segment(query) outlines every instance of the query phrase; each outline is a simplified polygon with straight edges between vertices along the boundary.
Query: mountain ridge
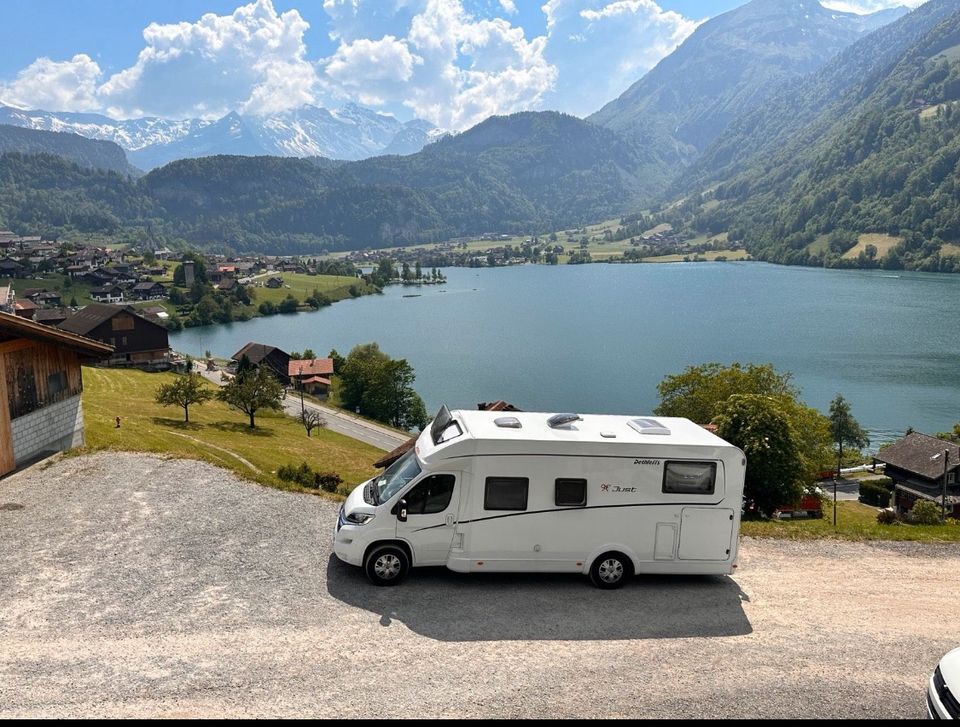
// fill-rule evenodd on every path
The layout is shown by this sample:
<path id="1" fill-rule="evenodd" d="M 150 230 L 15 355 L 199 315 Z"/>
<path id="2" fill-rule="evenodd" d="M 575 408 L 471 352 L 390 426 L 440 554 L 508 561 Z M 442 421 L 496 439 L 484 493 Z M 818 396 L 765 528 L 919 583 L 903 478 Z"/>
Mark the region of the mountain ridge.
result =
<path id="1" fill-rule="evenodd" d="M 171 120 L 149 117 L 119 121 L 99 114 L 28 110 L 0 105 L 0 123 L 38 130 L 72 133 L 89 138 L 114 142 L 127 152 L 131 163 L 146 171 L 183 158 L 229 153 L 299 157 L 321 156 L 352 161 L 384 153 L 414 153 L 445 133 L 427 122 L 416 119 L 406 123 L 355 104 L 348 104 L 334 111 L 322 107 L 307 105 L 290 111 L 260 116 L 231 112 L 216 120 L 189 119 Z"/>

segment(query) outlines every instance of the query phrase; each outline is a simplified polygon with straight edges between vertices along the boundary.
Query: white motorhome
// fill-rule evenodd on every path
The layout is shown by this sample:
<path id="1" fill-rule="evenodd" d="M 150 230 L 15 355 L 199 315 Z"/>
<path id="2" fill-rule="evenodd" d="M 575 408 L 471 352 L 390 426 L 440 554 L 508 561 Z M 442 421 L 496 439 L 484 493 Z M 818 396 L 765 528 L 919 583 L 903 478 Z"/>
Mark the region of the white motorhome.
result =
<path id="1" fill-rule="evenodd" d="M 339 511 L 333 550 L 342 561 L 362 567 L 374 585 L 395 585 L 417 566 L 445 566 L 456 572 L 573 572 L 587 574 L 598 588 L 617 588 L 632 574 L 730 574 L 735 569 L 746 462 L 742 451 L 687 419 L 594 415 L 452 411 L 443 406 L 430 428 L 421 433 L 414 447 L 379 476 L 355 488 Z"/>

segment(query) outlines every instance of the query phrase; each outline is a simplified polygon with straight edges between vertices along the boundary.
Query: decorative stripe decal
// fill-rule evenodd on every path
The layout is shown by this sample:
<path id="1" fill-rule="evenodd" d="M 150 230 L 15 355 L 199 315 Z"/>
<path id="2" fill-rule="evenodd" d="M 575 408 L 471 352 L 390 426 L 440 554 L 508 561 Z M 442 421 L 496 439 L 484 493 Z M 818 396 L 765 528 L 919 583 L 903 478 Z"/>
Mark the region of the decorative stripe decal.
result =
<path id="1" fill-rule="evenodd" d="M 610 505 L 596 505 L 592 506 L 519 512 L 460 521 L 455 524 L 464 525 L 506 518 L 542 514 L 555 513 L 579 512 L 587 510 L 610 509 L 644 507 L 686 507 L 690 506 L 701 507 L 717 507 L 723 504 L 723 501 L 714 503 L 698 502 L 666 503 L 641 503 Z M 437 525 L 418 529 L 413 532 L 419 532 L 449 526 L 444 523 Z"/>

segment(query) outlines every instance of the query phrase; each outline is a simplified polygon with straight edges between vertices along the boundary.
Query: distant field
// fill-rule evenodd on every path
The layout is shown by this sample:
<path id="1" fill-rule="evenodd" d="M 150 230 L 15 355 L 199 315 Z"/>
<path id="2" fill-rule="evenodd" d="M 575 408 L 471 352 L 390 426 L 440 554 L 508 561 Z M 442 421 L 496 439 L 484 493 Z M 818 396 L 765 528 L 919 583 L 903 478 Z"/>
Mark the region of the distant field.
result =
<path id="1" fill-rule="evenodd" d="M 942 257 L 960 257 L 960 245 L 952 243 L 948 243 L 943 245 L 940 252 Z"/>
<path id="2" fill-rule="evenodd" d="M 315 288 L 335 300 L 340 300 L 351 297 L 349 291 L 350 285 L 357 285 L 364 288 L 363 281 L 347 276 L 331 276 L 321 275 L 313 276 L 305 274 L 283 273 L 275 274 L 284 279 L 284 286 L 276 289 L 264 287 L 251 288 L 255 305 L 268 301 L 278 304 L 291 294 L 301 302 L 312 295 Z M 257 278 L 259 282 L 264 282 L 271 276 Z"/>
<path id="3" fill-rule="evenodd" d="M 690 253 L 686 255 L 677 254 L 643 258 L 643 263 L 660 263 L 683 262 L 685 257 L 689 257 L 692 261 L 694 257 L 702 258 L 708 261 L 715 261 L 719 257 L 724 257 L 729 261 L 738 261 L 747 260 L 751 257 L 745 250 L 720 250 L 701 253 Z"/>
<path id="4" fill-rule="evenodd" d="M 956 45 L 943 51 L 929 60 L 933 61 L 947 60 L 951 62 L 960 59 L 960 45 Z"/>
<path id="5" fill-rule="evenodd" d="M 183 423 L 183 410 L 177 407 L 161 407 L 153 401 L 157 387 L 174 379 L 175 374 L 152 374 L 136 371 L 83 367 L 84 386 L 83 401 L 88 450 L 116 450 L 160 453 L 178 457 L 203 460 L 231 470 L 243 477 L 284 489 L 298 489 L 280 481 L 275 474 L 278 466 L 306 461 L 315 469 L 338 472 L 344 480 L 344 488 L 358 484 L 377 472 L 371 465 L 384 454 L 374 447 L 326 429 L 316 430 L 309 439 L 297 420 L 274 411 L 257 416 L 257 429 L 250 430 L 246 416 L 215 400 L 190 409 L 190 424 Z M 114 418 L 120 415 L 122 427 L 116 428 Z"/>
<path id="6" fill-rule="evenodd" d="M 901 238 L 884 234 L 872 233 L 860 235 L 858 244 L 849 250 L 843 255 L 843 259 L 856 259 L 861 252 L 865 251 L 867 245 L 874 245 L 877 249 L 876 259 L 881 259 L 892 249 L 901 242 Z"/>

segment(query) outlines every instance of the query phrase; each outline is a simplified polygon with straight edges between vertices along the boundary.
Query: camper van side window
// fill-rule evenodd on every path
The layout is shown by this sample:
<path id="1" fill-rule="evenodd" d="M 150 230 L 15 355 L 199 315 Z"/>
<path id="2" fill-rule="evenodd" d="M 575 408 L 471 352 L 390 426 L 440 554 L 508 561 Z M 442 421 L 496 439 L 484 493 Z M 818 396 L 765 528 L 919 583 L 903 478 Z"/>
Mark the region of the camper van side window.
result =
<path id="1" fill-rule="evenodd" d="M 525 511 L 527 506 L 529 483 L 529 478 L 491 477 L 486 479 L 484 504 L 484 510 L 503 511 Z"/>
<path id="2" fill-rule="evenodd" d="M 582 507 L 586 505 L 587 497 L 587 481 L 584 479 L 577 479 L 563 478 L 555 480 L 555 504 L 559 507 Z"/>
<path id="3" fill-rule="evenodd" d="M 712 495 L 715 491 L 717 464 L 712 462 L 665 462 L 663 488 L 663 493 Z"/>

